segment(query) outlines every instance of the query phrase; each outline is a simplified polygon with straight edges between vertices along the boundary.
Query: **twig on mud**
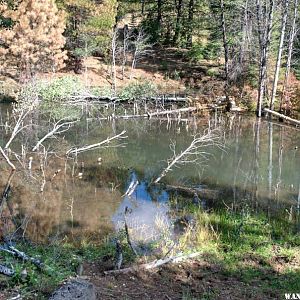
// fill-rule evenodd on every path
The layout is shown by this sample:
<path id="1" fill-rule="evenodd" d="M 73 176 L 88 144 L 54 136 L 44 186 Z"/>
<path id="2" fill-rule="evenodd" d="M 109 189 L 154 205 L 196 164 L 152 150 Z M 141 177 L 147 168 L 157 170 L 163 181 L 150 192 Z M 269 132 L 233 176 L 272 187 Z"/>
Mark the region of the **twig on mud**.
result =
<path id="1" fill-rule="evenodd" d="M 114 270 L 106 271 L 103 273 L 107 275 L 124 274 L 139 270 L 147 270 L 159 267 L 166 264 L 171 263 L 177 263 L 193 258 L 200 256 L 203 252 L 197 252 L 191 254 L 185 255 L 181 255 L 170 257 L 169 258 L 156 260 L 149 263 L 144 264 L 134 267 L 130 267 L 118 270 Z"/>
<path id="2" fill-rule="evenodd" d="M 112 141 L 114 140 L 118 140 L 127 138 L 128 137 L 123 135 L 127 132 L 124 130 L 119 134 L 105 140 L 96 144 L 94 144 L 86 146 L 79 148 L 73 148 L 69 149 L 66 153 L 66 155 L 76 154 L 80 154 L 79 153 L 91 150 L 98 148 L 106 144 L 108 144 Z"/>

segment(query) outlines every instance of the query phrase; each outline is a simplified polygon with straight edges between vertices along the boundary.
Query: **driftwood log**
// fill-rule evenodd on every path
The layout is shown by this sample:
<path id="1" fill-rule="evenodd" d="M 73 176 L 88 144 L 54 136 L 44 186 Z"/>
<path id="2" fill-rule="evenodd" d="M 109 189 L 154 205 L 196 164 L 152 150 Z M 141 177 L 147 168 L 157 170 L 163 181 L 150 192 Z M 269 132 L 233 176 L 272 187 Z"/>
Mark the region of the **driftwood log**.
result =
<path id="1" fill-rule="evenodd" d="M 264 111 L 270 114 L 278 117 L 295 125 L 300 126 L 300 120 L 293 119 L 289 117 L 279 113 L 266 108 L 265 107 Z"/>
<path id="2" fill-rule="evenodd" d="M 188 108 L 183 108 L 172 110 L 167 110 L 155 112 L 150 113 L 150 111 L 148 114 L 149 118 L 156 116 L 166 115 L 173 114 L 188 112 L 192 112 L 197 110 L 197 108 L 195 107 L 186 107 Z"/>

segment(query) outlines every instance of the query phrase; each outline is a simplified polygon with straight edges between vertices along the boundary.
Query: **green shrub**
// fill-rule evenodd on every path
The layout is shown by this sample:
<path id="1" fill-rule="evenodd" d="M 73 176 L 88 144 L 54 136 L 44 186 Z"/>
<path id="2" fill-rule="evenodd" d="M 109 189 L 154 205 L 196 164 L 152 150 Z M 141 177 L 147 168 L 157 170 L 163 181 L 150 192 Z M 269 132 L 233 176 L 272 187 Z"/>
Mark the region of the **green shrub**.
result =
<path id="1" fill-rule="evenodd" d="M 76 107 L 72 107 L 68 106 L 65 102 L 73 96 L 79 95 L 83 93 L 84 87 L 82 83 L 77 78 L 69 76 L 64 76 L 66 77 L 56 78 L 52 80 L 38 80 L 24 86 L 20 94 L 20 100 L 28 104 L 33 103 L 34 105 L 38 105 L 42 112 L 48 114 L 55 119 L 63 119 L 61 118 L 75 119 L 80 116 L 80 109 Z"/>
<path id="2" fill-rule="evenodd" d="M 156 85 L 149 81 L 144 81 L 142 82 L 138 82 L 132 83 L 126 86 L 118 93 L 118 97 L 122 99 L 123 100 L 133 100 L 143 98 L 148 98 L 157 95 L 158 90 Z"/>
<path id="3" fill-rule="evenodd" d="M 217 68 L 209 68 L 207 71 L 207 75 L 213 77 L 219 76 L 220 74 L 219 69 Z"/>

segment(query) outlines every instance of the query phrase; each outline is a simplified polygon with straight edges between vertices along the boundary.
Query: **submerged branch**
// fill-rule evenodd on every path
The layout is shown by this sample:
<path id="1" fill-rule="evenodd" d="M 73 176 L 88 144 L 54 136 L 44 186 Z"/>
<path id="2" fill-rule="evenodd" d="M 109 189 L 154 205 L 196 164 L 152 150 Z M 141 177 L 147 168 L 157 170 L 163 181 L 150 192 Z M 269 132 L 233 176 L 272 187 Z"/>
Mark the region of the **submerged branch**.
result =
<path id="1" fill-rule="evenodd" d="M 216 146 L 220 148 L 223 147 L 219 141 L 219 135 L 217 130 L 213 131 L 209 131 L 205 134 L 201 136 L 199 135 L 195 135 L 193 140 L 189 146 L 179 154 L 175 154 L 175 144 L 173 143 L 169 146 L 173 152 L 173 157 L 168 160 L 168 165 L 154 181 L 154 183 L 158 183 L 163 177 L 167 175 L 168 172 L 172 170 L 173 167 L 180 165 L 184 165 L 188 163 L 198 163 L 201 159 L 201 158 L 205 160 L 210 154 L 207 152 L 200 150 L 210 146 Z"/>
<path id="2" fill-rule="evenodd" d="M 54 135 L 55 134 L 59 134 L 68 130 L 71 126 L 71 125 L 75 123 L 76 122 L 71 122 L 59 123 L 63 120 L 61 120 L 56 123 L 55 124 L 52 130 L 46 134 L 43 138 L 39 140 L 35 146 L 33 147 L 32 151 L 36 151 L 43 142 L 48 138 Z M 58 130 L 66 125 L 68 127 L 64 129 L 63 129 L 59 131 Z"/>
<path id="3" fill-rule="evenodd" d="M 106 144 L 108 144 L 112 141 L 114 140 L 118 140 L 127 138 L 128 137 L 123 135 L 127 132 L 125 130 L 120 133 L 121 134 L 116 135 L 101 142 L 94 144 L 86 146 L 79 148 L 72 148 L 66 152 L 66 155 L 77 154 L 87 151 L 95 149 L 100 147 Z"/>
<path id="4" fill-rule="evenodd" d="M 31 111 L 29 110 L 25 110 L 27 111 L 22 110 L 17 121 L 10 138 L 8 142 L 6 144 L 4 148 L 4 149 L 8 149 L 10 145 L 18 133 L 26 127 L 26 126 L 21 127 L 21 125 L 25 118 L 28 114 Z"/>

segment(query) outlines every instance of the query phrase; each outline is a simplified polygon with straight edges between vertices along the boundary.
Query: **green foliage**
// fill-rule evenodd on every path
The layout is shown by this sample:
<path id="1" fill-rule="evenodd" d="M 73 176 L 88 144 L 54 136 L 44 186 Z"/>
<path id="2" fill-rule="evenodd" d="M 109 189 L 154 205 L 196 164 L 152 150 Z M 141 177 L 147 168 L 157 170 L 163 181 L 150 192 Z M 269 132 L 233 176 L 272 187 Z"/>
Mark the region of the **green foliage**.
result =
<path id="1" fill-rule="evenodd" d="M 124 100 L 132 100 L 152 97 L 157 95 L 158 90 L 156 85 L 149 81 L 145 81 L 141 82 L 138 82 L 132 83 L 126 86 L 118 93 L 118 97 L 119 97 Z"/>
<path id="2" fill-rule="evenodd" d="M 26 85 L 21 92 L 20 97 L 24 102 L 34 101 L 34 99 L 38 99 L 38 105 L 42 112 L 48 114 L 55 119 L 77 119 L 80 115 L 80 109 L 68 106 L 65 102 L 73 96 L 79 95 L 83 92 L 84 88 L 83 84 L 76 78 L 71 76 L 65 76 L 63 77 L 54 79 L 50 81 L 46 80 L 36 81 Z"/>
<path id="3" fill-rule="evenodd" d="M 200 44 L 196 44 L 188 51 L 187 56 L 191 62 L 198 62 L 203 59 L 210 60 L 216 59 L 219 57 L 221 49 L 221 44 L 218 42 L 210 42 L 205 45 Z"/>

